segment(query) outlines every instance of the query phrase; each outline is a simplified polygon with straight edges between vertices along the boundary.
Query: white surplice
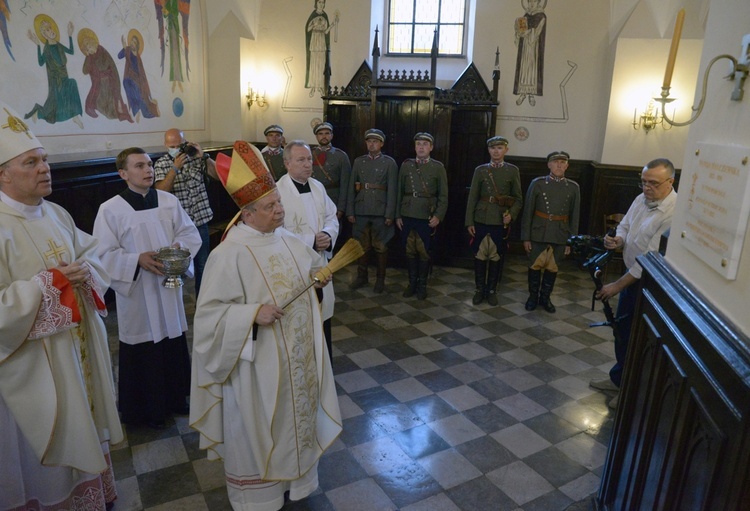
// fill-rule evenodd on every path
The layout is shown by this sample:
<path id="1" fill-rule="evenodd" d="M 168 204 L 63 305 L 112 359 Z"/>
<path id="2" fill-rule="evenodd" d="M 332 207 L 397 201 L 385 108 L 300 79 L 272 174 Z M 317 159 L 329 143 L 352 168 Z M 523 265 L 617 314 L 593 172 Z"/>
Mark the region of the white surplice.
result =
<path id="1" fill-rule="evenodd" d="M 151 341 L 158 342 L 163 339 L 179 337 L 188 328 L 182 296 L 182 288 L 167 288 L 162 285 L 165 277 L 141 269 L 134 280 L 140 254 L 178 243 L 194 256 L 202 245 L 199 232 L 174 195 L 156 189 L 158 196 L 158 208 L 136 211 L 119 194 L 100 205 L 92 233 L 99 239 L 99 253 L 102 263 L 111 276 L 111 287 L 117 294 L 116 304 L 117 308 L 119 337 L 120 341 L 132 345 Z"/>
<path id="2" fill-rule="evenodd" d="M 336 242 L 339 230 L 339 223 L 336 214 L 336 206 L 328 196 L 324 185 L 314 178 L 308 180 L 311 189 L 310 193 L 299 193 L 290 176 L 287 174 L 278 180 L 277 185 L 285 211 L 284 228 L 291 232 L 301 239 L 307 246 L 312 247 L 315 240 L 315 234 L 322 231 L 328 233 L 331 237 L 331 244 L 328 250 L 318 252 L 320 267 L 325 266 L 330 259 Z M 323 288 L 322 316 L 323 320 L 333 317 L 335 297 L 333 284 Z"/>

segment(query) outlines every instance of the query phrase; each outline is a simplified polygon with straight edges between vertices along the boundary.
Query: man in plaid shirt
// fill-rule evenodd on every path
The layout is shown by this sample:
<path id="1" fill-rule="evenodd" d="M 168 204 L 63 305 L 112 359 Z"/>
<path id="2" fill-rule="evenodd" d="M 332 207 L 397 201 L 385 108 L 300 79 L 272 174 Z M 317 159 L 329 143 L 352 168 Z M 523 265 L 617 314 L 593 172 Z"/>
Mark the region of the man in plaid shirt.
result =
<path id="1" fill-rule="evenodd" d="M 202 242 L 201 248 L 194 258 L 195 282 L 196 297 L 199 292 L 204 268 L 210 249 L 208 222 L 214 217 L 210 206 L 207 191 L 207 175 L 214 179 L 218 179 L 214 160 L 202 150 L 199 144 L 192 142 L 182 145 L 186 142 L 183 131 L 175 128 L 165 131 L 164 140 L 168 153 L 157 160 L 154 165 L 155 180 L 154 188 L 169 192 L 175 195 L 198 229 Z"/>

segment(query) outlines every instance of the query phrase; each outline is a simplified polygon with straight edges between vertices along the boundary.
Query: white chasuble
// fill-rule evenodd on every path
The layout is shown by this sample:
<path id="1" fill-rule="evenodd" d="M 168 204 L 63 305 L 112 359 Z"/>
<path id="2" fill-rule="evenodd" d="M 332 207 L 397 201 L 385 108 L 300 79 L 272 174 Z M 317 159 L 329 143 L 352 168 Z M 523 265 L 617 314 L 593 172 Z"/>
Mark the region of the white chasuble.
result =
<path id="1" fill-rule="evenodd" d="M 311 270 L 318 268 L 319 255 L 282 227 L 269 234 L 263 234 L 241 223 L 229 229 L 226 239 L 210 254 L 195 314 L 190 425 L 201 433 L 200 448 L 209 449 L 209 459 L 224 457 L 224 452 L 235 448 L 225 436 L 227 425 L 239 418 L 224 416 L 229 409 L 240 415 L 244 439 L 250 446 L 249 460 L 239 476 L 259 475 L 262 480 L 291 481 L 299 479 L 315 466 L 322 453 L 341 432 L 341 420 L 330 361 L 323 336 L 320 308 L 313 288 L 309 289 L 285 308 L 285 314 L 271 326 L 258 326 L 253 340 L 253 321 L 263 303 L 283 306 L 311 282 Z M 225 386 L 230 386 L 232 398 L 237 406 L 224 405 Z"/>
<path id="2" fill-rule="evenodd" d="M 15 467 L 26 469 L 40 463 L 49 466 L 71 467 L 87 473 L 97 474 L 108 468 L 100 444 L 105 441 L 120 442 L 123 437 L 117 412 L 106 330 L 88 293 L 95 287 L 103 294 L 110 281 L 96 254 L 96 239 L 77 229 L 70 215 L 57 205 L 42 200 L 39 217 L 29 218 L 0 201 L 0 227 L 3 233 L 3 242 L 0 246 L 0 398 L 4 410 L 0 410 L 0 431 L 9 433 L 17 425 L 37 459 L 19 464 L 6 460 Z M 43 305 L 41 289 L 35 277 L 64 263 L 70 263 L 84 260 L 90 268 L 92 287 L 75 289 L 81 320 L 77 325 L 48 333 L 35 339 L 28 339 Z"/>
<path id="3" fill-rule="evenodd" d="M 305 242 L 306 246 L 313 247 L 316 233 L 323 231 L 331 235 L 331 244 L 328 250 L 318 252 L 320 267 L 325 266 L 330 258 L 338 236 L 339 224 L 336 214 L 336 206 L 328 196 L 324 186 L 314 178 L 310 178 L 308 182 L 311 192 L 301 194 L 288 174 L 279 179 L 277 185 L 285 211 L 284 228 Z M 333 316 L 335 297 L 333 284 L 323 288 L 322 316 L 325 321 Z"/>

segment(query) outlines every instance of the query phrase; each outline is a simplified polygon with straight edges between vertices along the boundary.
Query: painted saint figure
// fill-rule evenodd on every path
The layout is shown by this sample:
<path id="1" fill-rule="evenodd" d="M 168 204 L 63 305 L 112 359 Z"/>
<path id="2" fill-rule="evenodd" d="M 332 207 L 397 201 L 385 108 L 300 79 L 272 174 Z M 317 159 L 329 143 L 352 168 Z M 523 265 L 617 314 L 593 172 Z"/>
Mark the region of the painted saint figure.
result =
<path id="1" fill-rule="evenodd" d="M 528 96 L 529 105 L 534 106 L 536 102 L 535 96 L 543 96 L 543 76 L 546 29 L 546 16 L 544 12 L 547 0 L 521 0 L 525 12 L 524 16 L 517 18 L 515 22 L 515 43 L 518 48 L 513 94 L 520 96 L 515 103 L 520 106 Z"/>
<path id="2" fill-rule="evenodd" d="M 308 18 L 306 25 L 306 48 L 307 52 L 306 81 L 305 87 L 310 89 L 310 98 L 317 91 L 324 95 L 324 75 L 327 51 L 330 49 L 330 32 L 338 23 L 339 19 L 337 14 L 332 25 L 329 21 L 328 15 L 324 11 L 326 0 L 315 0 L 315 9 Z"/>
<path id="3" fill-rule="evenodd" d="M 8 30 L 8 23 L 10 20 L 10 11 L 9 7 L 8 0 L 0 0 L 0 33 L 2 33 L 3 41 L 6 49 L 12 60 L 15 61 L 15 57 L 14 57 L 11 49 L 12 45 L 9 35 Z"/>
<path id="4" fill-rule="evenodd" d="M 69 43 L 67 48 L 59 42 L 60 34 L 56 22 L 49 16 L 41 13 L 34 18 L 34 31 L 28 30 L 28 38 L 37 45 L 38 65 L 47 67 L 48 95 L 44 105 L 37 104 L 23 117 L 34 119 L 41 118 L 50 123 L 54 123 L 72 119 L 79 127 L 84 128 L 81 118 L 82 110 L 80 97 L 76 81 L 68 77 L 66 53 L 72 56 L 74 52 L 72 34 L 74 29 L 72 21 L 68 23 L 68 29 Z"/>
<path id="5" fill-rule="evenodd" d="M 128 34 L 128 39 L 122 38 L 123 49 L 118 54 L 118 59 L 125 59 L 125 68 L 123 78 L 123 84 L 130 109 L 137 123 L 142 113 L 144 118 L 160 117 L 160 114 L 157 101 L 151 97 L 148 81 L 141 57 L 143 49 L 143 37 L 137 29 L 131 29 Z"/>
<path id="6" fill-rule="evenodd" d="M 91 78 L 91 88 L 86 98 L 85 105 L 86 114 L 94 118 L 98 117 L 97 110 L 109 119 L 133 122 L 126 105 L 122 98 L 120 76 L 114 61 L 109 52 L 99 44 L 98 36 L 90 28 L 84 28 L 78 32 L 78 46 L 85 58 L 82 71 Z"/>

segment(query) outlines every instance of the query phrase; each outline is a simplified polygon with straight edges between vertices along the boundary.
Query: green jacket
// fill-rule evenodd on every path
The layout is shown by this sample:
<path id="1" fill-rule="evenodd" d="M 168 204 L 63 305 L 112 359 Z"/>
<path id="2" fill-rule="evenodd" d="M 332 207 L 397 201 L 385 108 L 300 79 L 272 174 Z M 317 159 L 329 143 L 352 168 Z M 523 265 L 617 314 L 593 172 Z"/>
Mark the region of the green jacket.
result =
<path id="1" fill-rule="evenodd" d="M 489 163 L 478 166 L 474 172 L 470 188 L 465 217 L 465 227 L 472 226 L 477 222 L 487 225 L 503 225 L 503 215 L 507 210 L 514 221 L 518 216 L 522 207 L 522 194 L 519 169 L 514 165 L 504 162 L 501 167 L 492 167 Z"/>
<path id="2" fill-rule="evenodd" d="M 364 155 L 355 159 L 348 185 L 348 196 L 346 204 L 346 216 L 356 216 L 360 215 L 373 216 L 378 216 L 388 219 L 395 219 L 396 209 L 396 191 L 398 172 L 397 164 L 393 158 L 382 153 L 378 158 L 373 159 L 368 155 Z"/>
<path id="3" fill-rule="evenodd" d="M 580 193 L 579 186 L 576 182 L 566 179 L 558 181 L 549 176 L 534 178 L 527 191 L 521 229 L 521 240 L 565 245 L 570 236 L 578 234 L 580 203 Z"/>
<path id="4" fill-rule="evenodd" d="M 431 159 L 426 163 L 418 166 L 415 159 L 407 159 L 401 165 L 399 177 L 396 218 L 408 217 L 420 219 L 428 219 L 434 215 L 442 222 L 446 214 L 448 203 L 448 187 L 446 170 L 441 162 Z"/>
<path id="5" fill-rule="evenodd" d="M 313 177 L 324 185 L 327 193 L 336 206 L 338 211 L 346 212 L 347 188 L 351 172 L 351 165 L 348 155 L 343 151 L 334 147 L 327 151 L 323 151 L 318 146 L 312 149 L 313 163 Z"/>

